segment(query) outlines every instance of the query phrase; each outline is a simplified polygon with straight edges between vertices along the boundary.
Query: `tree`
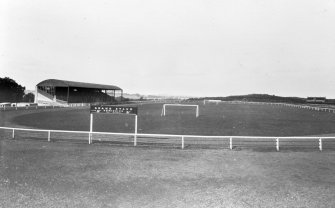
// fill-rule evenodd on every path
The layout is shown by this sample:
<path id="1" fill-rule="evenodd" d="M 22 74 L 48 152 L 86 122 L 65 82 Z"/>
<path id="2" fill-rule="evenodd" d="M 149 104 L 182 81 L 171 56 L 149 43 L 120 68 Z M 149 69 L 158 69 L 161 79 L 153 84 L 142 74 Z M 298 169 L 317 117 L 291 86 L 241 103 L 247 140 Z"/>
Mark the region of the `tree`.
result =
<path id="1" fill-rule="evenodd" d="M 8 77 L 2 78 L 0 76 L 0 102 L 18 102 L 22 101 L 24 93 L 25 87 L 23 87 L 17 83 L 13 80 Z"/>
<path id="2" fill-rule="evenodd" d="M 29 94 L 25 94 L 23 97 L 23 101 L 26 102 L 31 102 L 29 103 L 34 102 L 35 95 L 32 93 L 27 93 Z"/>

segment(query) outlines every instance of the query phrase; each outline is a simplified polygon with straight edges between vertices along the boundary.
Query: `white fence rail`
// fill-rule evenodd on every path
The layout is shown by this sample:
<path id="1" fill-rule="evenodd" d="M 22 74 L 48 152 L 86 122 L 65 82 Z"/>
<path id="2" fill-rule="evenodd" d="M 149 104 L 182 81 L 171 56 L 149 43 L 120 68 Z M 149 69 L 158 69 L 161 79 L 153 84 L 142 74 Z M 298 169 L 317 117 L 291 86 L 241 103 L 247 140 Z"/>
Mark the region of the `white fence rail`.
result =
<path id="1" fill-rule="evenodd" d="M 210 100 L 204 100 L 204 106 L 206 101 L 210 103 L 211 102 L 218 104 L 220 103 L 237 104 L 250 104 L 265 105 L 282 106 L 291 107 L 295 108 L 312 110 L 316 111 L 325 112 L 335 113 L 335 106 L 333 107 L 325 107 L 320 106 L 320 104 L 316 106 L 308 105 L 309 104 L 304 105 L 300 104 L 277 103 L 265 102 L 254 102 L 234 101 L 230 101 Z M 50 105 L 36 106 L 38 105 L 30 106 L 0 106 L 0 111 L 12 110 L 27 109 L 41 109 L 52 108 L 73 107 L 80 107 L 89 106 L 89 104 L 87 103 L 73 103 L 66 106 L 56 105 Z M 174 100 L 172 101 L 168 101 L 172 103 L 177 103 L 181 104 L 182 100 Z M 151 102 L 134 102 L 137 103 L 153 103 Z M 165 103 L 166 101 L 161 99 L 160 103 Z"/>
<path id="2" fill-rule="evenodd" d="M 32 109 L 30 110 L 35 109 L 48 109 L 59 108 L 63 108 L 66 106 L 52 105 L 46 105 L 40 106 L 37 105 L 33 106 L 6 106 L 0 107 L 0 111 L 17 110 L 25 110 L 23 109 L 27 110 Z"/>
<path id="3" fill-rule="evenodd" d="M 320 105 L 316 106 L 308 105 L 309 104 L 304 105 L 298 104 L 278 103 L 264 102 L 253 102 L 235 101 L 221 101 L 221 103 L 239 104 L 251 104 L 266 105 L 283 106 L 287 107 L 291 107 L 295 108 L 312 110 L 316 111 L 327 112 L 335 113 L 335 106 L 331 108 L 329 107 L 321 107 Z M 205 105 L 205 100 L 204 103 Z"/>
<path id="4" fill-rule="evenodd" d="M 220 142 L 225 141 L 225 146 L 222 148 L 234 149 L 234 147 L 238 147 L 240 143 L 247 142 L 270 142 L 270 147 L 274 148 L 279 152 L 281 142 L 285 143 L 286 142 L 299 141 L 303 141 L 301 140 L 314 142 L 312 146 L 315 145 L 321 152 L 323 149 L 323 142 L 326 140 L 330 140 L 334 143 L 333 145 L 335 150 L 335 137 L 329 137 L 325 136 L 321 137 L 278 137 L 256 136 L 216 136 L 194 135 L 185 135 L 163 134 L 124 133 L 108 132 L 99 132 L 81 131 L 59 130 L 32 129 L 24 128 L 4 127 L 0 127 L 0 129 L 7 130 L 11 130 L 11 137 L 14 139 L 17 132 L 22 131 L 39 132 L 43 132 L 47 133 L 45 137 L 50 143 L 53 133 L 82 134 L 87 135 L 87 140 L 90 145 L 94 141 L 99 141 L 98 135 L 105 135 L 126 136 L 134 138 L 127 141 L 133 143 L 135 147 L 139 139 L 149 138 L 153 139 L 153 143 L 160 144 L 159 138 L 175 138 L 175 140 L 170 141 L 170 144 L 176 145 L 184 149 L 186 144 L 190 144 L 192 139 L 198 139 L 205 144 L 210 144 L 210 139 L 218 139 L 213 141 L 212 140 L 212 145 L 216 146 L 220 145 Z"/>

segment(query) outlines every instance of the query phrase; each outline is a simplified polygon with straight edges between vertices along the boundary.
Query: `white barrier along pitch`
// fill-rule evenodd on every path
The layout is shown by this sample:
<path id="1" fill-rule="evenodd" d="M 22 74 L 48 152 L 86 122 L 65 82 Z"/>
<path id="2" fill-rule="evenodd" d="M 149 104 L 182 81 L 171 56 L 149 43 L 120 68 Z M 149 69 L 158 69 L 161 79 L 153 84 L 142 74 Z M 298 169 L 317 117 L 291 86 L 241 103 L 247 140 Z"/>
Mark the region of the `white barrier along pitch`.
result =
<path id="1" fill-rule="evenodd" d="M 280 106 L 293 107 L 302 109 L 306 109 L 311 110 L 324 112 L 335 113 L 335 108 L 320 107 L 316 107 L 307 105 L 294 104 L 282 103 L 277 103 L 259 102 L 251 102 L 233 101 L 221 101 L 222 103 L 237 104 L 249 104 L 266 105 L 273 105 Z M 206 100 L 204 100 L 204 105 L 205 103 Z"/>
<path id="2" fill-rule="evenodd" d="M 255 136 L 216 136 L 194 135 L 183 135 L 161 134 L 137 134 L 137 126 L 134 133 L 124 133 L 104 132 L 82 131 L 55 130 L 35 129 L 18 128 L 8 127 L 0 127 L 0 129 L 11 130 L 12 132 L 12 136 L 13 140 L 15 135 L 14 136 L 15 131 L 25 131 L 40 132 L 44 132 L 48 133 L 46 140 L 50 142 L 50 136 L 52 132 L 59 133 L 81 133 L 91 135 L 89 134 L 111 135 L 134 136 L 134 145 L 135 147 L 137 142 L 136 139 L 137 136 L 142 137 L 148 137 L 157 138 L 162 137 L 181 138 L 181 149 L 185 149 L 185 138 L 204 138 L 208 139 L 210 138 L 225 139 L 229 139 L 229 144 L 228 148 L 232 150 L 233 148 L 233 139 L 248 139 L 256 141 L 259 139 L 267 139 L 270 141 L 274 139 L 275 141 L 275 148 L 278 152 L 280 149 L 280 145 L 279 140 L 282 139 L 286 140 L 290 139 L 295 140 L 319 140 L 318 148 L 321 152 L 323 149 L 323 139 L 329 139 L 335 140 L 335 137 L 277 137 Z M 88 142 L 91 143 L 91 141 Z"/>
<path id="3" fill-rule="evenodd" d="M 199 107 L 198 105 L 182 104 L 163 104 L 163 106 L 161 116 L 165 116 L 166 114 L 166 106 L 174 106 L 189 107 L 196 107 L 196 117 L 200 116 L 199 115 Z"/>

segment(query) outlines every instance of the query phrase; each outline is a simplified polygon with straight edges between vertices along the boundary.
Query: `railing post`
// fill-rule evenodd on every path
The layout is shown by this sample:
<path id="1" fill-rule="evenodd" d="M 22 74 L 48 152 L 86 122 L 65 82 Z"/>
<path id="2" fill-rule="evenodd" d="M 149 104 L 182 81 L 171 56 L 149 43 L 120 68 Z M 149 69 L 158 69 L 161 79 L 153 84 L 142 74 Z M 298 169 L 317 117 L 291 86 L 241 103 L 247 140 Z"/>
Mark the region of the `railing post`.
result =
<path id="1" fill-rule="evenodd" d="M 137 146 L 137 115 L 135 115 L 135 127 L 134 140 L 134 146 Z"/>
<path id="2" fill-rule="evenodd" d="M 92 132 L 90 132 L 89 135 L 89 144 L 92 144 Z"/>
<path id="3" fill-rule="evenodd" d="M 48 142 L 50 142 L 51 131 L 49 129 L 48 134 Z"/>
<path id="4" fill-rule="evenodd" d="M 13 127 L 12 132 L 12 139 L 16 138 L 15 137 L 15 129 Z"/>
<path id="5" fill-rule="evenodd" d="M 322 138 L 319 138 L 319 150 L 322 151 Z"/>
<path id="6" fill-rule="evenodd" d="M 93 115 L 94 114 L 90 113 L 90 125 L 89 140 L 89 144 L 93 143 L 92 142 L 92 138 L 93 126 Z"/>
<path id="7" fill-rule="evenodd" d="M 277 138 L 276 141 L 276 150 L 279 151 L 279 138 Z"/>
<path id="8" fill-rule="evenodd" d="M 231 151 L 233 149 L 232 138 L 231 136 L 230 138 L 230 144 L 229 142 L 230 145 L 229 146 Z"/>
<path id="9" fill-rule="evenodd" d="M 182 149 L 184 149 L 184 136 L 182 136 Z"/>

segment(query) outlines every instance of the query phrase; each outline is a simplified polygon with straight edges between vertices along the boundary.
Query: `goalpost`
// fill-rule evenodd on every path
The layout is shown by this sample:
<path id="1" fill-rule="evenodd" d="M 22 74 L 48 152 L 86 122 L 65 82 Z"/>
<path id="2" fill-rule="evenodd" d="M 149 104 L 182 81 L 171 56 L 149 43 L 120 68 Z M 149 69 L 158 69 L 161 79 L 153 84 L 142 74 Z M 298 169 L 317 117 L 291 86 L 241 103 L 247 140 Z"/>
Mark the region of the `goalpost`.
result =
<path id="1" fill-rule="evenodd" d="M 198 105 L 182 104 L 163 104 L 163 106 L 161 116 L 165 116 L 166 114 L 166 106 L 173 106 L 188 107 L 196 107 L 196 117 L 200 116 L 199 115 L 199 107 Z"/>
<path id="2" fill-rule="evenodd" d="M 203 101 L 203 105 L 206 105 L 206 101 L 208 103 L 215 103 L 217 105 L 221 102 L 223 101 L 219 100 L 210 100 L 204 99 Z"/>

